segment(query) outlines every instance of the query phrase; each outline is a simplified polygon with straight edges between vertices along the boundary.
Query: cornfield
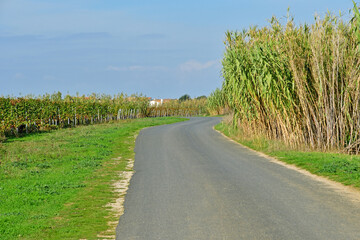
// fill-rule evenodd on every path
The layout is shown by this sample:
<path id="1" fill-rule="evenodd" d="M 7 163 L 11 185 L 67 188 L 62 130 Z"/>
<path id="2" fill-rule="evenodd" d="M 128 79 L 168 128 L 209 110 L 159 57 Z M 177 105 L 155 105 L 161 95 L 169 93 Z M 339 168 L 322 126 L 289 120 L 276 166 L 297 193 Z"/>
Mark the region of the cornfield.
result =
<path id="1" fill-rule="evenodd" d="M 274 17 L 270 20 L 270 25 L 262 28 L 252 27 L 242 32 L 227 32 L 225 41 L 226 51 L 222 62 L 224 82 L 221 90 L 225 97 L 225 102 L 233 112 L 233 126 L 245 129 L 253 134 L 261 134 L 273 139 L 280 139 L 290 146 L 306 145 L 318 150 L 339 150 L 351 153 L 359 153 L 360 149 L 360 51 L 359 47 L 360 39 L 360 14 L 358 8 L 354 2 L 354 16 L 349 22 L 345 22 L 341 16 L 336 16 L 329 13 L 322 19 L 316 17 L 312 25 L 303 24 L 296 26 L 293 18 L 288 17 L 286 24 L 281 24 L 279 20 Z"/>

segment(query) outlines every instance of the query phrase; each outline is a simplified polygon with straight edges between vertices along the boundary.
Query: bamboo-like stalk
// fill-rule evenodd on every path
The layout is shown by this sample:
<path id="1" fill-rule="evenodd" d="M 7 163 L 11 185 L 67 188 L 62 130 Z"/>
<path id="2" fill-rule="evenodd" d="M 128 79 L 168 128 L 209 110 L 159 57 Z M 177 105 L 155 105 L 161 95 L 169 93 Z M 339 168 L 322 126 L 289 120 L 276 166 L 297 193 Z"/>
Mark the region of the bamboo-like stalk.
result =
<path id="1" fill-rule="evenodd" d="M 234 112 L 233 121 L 238 127 L 243 128 L 248 132 L 265 134 L 269 138 L 280 139 L 292 146 L 305 145 L 315 149 L 326 150 L 340 150 L 356 153 L 360 153 L 360 53 L 359 49 L 360 37 L 360 13 L 354 3 L 354 18 L 346 24 L 341 18 L 328 13 L 323 19 L 316 18 L 314 25 L 295 25 L 293 19 L 289 18 L 287 23 L 282 26 L 274 16 L 270 22 L 271 26 L 262 28 L 252 27 L 242 32 L 227 32 L 225 40 L 226 51 L 222 62 L 224 82 L 222 88 L 215 91 L 208 99 L 209 107 L 218 111 L 222 107 L 226 106 Z"/>

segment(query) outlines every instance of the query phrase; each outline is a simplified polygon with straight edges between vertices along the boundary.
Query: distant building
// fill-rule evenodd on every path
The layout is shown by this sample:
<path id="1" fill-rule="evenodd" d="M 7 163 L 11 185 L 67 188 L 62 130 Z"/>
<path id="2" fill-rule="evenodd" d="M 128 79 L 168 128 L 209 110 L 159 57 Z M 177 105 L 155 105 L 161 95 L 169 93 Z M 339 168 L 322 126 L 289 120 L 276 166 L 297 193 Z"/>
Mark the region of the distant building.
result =
<path id="1" fill-rule="evenodd" d="M 171 101 L 174 99 L 151 99 L 149 103 L 151 107 L 152 106 L 158 106 L 164 104 L 162 103 L 166 103 Z"/>
<path id="2" fill-rule="evenodd" d="M 164 104 L 163 103 L 163 99 L 151 99 L 150 102 L 150 106 L 156 106 Z"/>

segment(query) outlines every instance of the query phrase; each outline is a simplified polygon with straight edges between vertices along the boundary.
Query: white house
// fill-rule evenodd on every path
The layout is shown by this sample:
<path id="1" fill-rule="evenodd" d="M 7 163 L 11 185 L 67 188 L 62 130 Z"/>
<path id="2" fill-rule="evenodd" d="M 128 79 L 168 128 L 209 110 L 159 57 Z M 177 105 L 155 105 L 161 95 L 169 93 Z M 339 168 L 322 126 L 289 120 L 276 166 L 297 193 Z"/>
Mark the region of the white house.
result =
<path id="1" fill-rule="evenodd" d="M 150 102 L 150 106 L 156 106 L 164 104 L 163 103 L 163 99 L 151 99 Z"/>

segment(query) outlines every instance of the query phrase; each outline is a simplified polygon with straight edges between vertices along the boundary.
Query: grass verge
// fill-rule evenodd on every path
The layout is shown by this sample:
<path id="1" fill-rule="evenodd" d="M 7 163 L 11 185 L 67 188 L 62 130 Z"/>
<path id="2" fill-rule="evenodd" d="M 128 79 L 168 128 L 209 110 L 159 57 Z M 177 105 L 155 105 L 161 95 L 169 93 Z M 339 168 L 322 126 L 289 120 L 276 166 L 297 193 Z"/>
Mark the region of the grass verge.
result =
<path id="1" fill-rule="evenodd" d="M 360 187 L 360 156 L 329 152 L 318 152 L 307 150 L 292 150 L 287 148 L 284 143 L 260 137 L 244 137 L 239 130 L 235 130 L 232 126 L 223 122 L 215 126 L 215 129 L 243 145 L 260 152 L 262 152 L 281 161 L 291 164 L 304 169 L 316 175 L 323 176 L 346 185 L 354 186 L 359 189 Z"/>
<path id="2" fill-rule="evenodd" d="M 172 123 L 186 120 L 177 118 L 151 118 L 125 121 L 100 125 L 86 126 L 70 129 L 63 129 L 48 133 L 37 134 L 16 139 L 11 139 L 4 143 L 0 143 L 0 239 L 98 239 L 97 234 L 108 230 L 108 221 L 117 221 L 105 205 L 117 198 L 112 188 L 112 183 L 119 179 L 119 172 L 124 171 L 129 160 L 134 158 L 135 137 L 142 128 L 158 125 Z"/>

